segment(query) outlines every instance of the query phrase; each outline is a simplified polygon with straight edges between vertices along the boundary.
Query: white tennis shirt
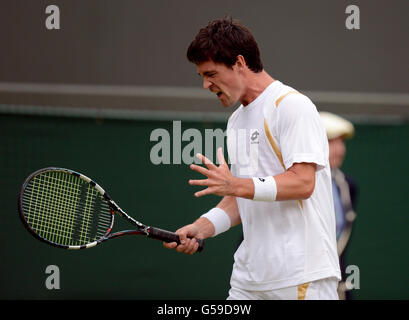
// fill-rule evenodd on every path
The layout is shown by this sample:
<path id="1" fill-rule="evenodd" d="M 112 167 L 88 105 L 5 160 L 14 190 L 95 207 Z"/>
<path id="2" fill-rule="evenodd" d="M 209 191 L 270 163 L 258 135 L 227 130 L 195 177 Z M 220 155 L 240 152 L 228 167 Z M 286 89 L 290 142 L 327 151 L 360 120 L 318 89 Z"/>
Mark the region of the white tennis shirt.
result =
<path id="1" fill-rule="evenodd" d="M 272 290 L 297 285 L 324 278 L 333 277 L 340 279 L 339 261 L 336 249 L 336 230 L 330 170 L 328 156 L 328 143 L 325 130 L 315 106 L 310 99 L 275 79 L 252 103 L 246 106 L 240 105 L 230 118 L 227 127 L 227 144 L 231 171 L 234 176 L 244 178 L 273 176 L 282 173 L 296 163 L 305 162 L 317 164 L 315 188 L 310 198 L 306 200 L 263 202 L 240 198 L 236 198 L 242 222 L 244 239 L 234 256 L 234 262 L 231 280 L 231 286 L 249 290 Z"/>

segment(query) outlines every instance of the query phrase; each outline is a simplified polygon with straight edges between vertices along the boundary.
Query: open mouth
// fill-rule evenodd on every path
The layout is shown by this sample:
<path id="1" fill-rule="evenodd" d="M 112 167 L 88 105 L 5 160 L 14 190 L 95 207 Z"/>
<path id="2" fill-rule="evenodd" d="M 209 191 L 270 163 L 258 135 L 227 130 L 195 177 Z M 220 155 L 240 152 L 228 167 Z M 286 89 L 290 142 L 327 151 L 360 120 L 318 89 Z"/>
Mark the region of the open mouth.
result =
<path id="1" fill-rule="evenodd" d="M 216 94 L 219 98 L 222 94 L 222 91 L 218 91 L 217 93 L 216 91 Z"/>

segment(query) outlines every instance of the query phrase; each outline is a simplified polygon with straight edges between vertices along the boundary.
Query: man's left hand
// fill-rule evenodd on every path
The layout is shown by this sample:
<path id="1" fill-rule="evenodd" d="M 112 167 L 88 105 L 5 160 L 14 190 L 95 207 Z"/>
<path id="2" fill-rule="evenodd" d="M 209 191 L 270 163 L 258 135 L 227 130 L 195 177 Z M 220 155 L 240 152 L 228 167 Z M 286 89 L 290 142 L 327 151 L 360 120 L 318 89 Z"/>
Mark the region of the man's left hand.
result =
<path id="1" fill-rule="evenodd" d="M 194 196 L 199 197 L 206 195 L 213 194 L 220 196 L 234 195 L 234 183 L 237 178 L 233 177 L 223 155 L 222 148 L 218 148 L 217 153 L 218 160 L 219 162 L 219 166 L 217 166 L 210 160 L 203 155 L 199 153 L 196 155 L 202 162 L 207 168 L 193 164 L 190 167 L 191 169 L 200 173 L 207 177 L 207 179 L 197 180 L 189 180 L 189 185 L 206 186 L 208 187 L 203 190 L 196 192 Z"/>

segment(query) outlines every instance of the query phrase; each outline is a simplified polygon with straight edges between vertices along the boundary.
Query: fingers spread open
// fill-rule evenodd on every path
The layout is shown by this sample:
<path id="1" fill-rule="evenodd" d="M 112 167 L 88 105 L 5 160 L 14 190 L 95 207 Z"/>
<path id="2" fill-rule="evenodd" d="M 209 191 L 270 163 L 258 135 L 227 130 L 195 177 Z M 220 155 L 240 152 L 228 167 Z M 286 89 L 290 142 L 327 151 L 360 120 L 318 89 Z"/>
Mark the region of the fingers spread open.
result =
<path id="1" fill-rule="evenodd" d="M 189 166 L 191 167 L 190 168 L 195 171 L 200 173 L 208 177 L 209 177 L 210 171 L 207 169 L 203 167 L 193 164 Z"/>
<path id="2" fill-rule="evenodd" d="M 209 185 L 209 181 L 208 179 L 204 179 L 202 180 L 189 180 L 189 184 L 192 185 L 203 186 L 207 186 Z"/>
<path id="3" fill-rule="evenodd" d="M 206 189 L 199 191 L 194 194 L 197 197 L 199 197 L 211 194 L 213 193 L 213 189 L 211 188 L 206 188 Z"/>
<path id="4" fill-rule="evenodd" d="M 219 147 L 217 151 L 217 155 L 219 163 L 220 166 L 221 164 L 221 166 L 226 164 L 226 162 L 224 156 L 223 151 L 221 147 Z"/>
<path id="5" fill-rule="evenodd" d="M 213 162 L 203 155 L 199 153 L 195 155 L 197 156 L 196 157 L 201 160 L 203 164 L 205 164 L 207 168 L 211 170 L 211 169 L 215 169 L 216 167 L 213 163 Z"/>

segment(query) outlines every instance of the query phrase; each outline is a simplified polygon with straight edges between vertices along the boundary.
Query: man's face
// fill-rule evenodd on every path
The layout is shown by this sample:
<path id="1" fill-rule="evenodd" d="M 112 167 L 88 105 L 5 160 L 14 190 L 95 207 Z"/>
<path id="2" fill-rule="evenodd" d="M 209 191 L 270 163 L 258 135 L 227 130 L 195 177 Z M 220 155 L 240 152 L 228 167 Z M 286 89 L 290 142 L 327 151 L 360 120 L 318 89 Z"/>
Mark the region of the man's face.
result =
<path id="1" fill-rule="evenodd" d="M 337 137 L 339 138 L 330 139 L 329 142 L 329 157 L 330 167 L 333 168 L 339 168 L 341 167 L 345 157 L 346 151 L 346 149 L 344 141 L 342 137 Z"/>
<path id="2" fill-rule="evenodd" d="M 198 64 L 197 67 L 198 74 L 203 78 L 203 88 L 207 89 L 216 94 L 218 98 L 225 107 L 233 105 L 240 100 L 243 90 L 243 86 L 239 68 L 235 64 L 230 68 L 221 63 L 216 63 L 211 60 Z"/>

